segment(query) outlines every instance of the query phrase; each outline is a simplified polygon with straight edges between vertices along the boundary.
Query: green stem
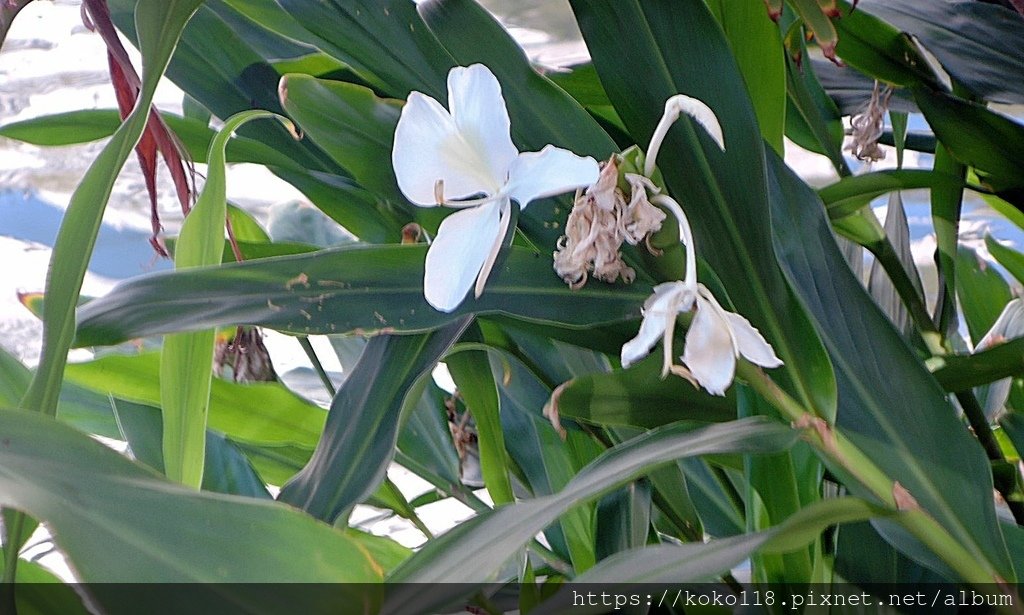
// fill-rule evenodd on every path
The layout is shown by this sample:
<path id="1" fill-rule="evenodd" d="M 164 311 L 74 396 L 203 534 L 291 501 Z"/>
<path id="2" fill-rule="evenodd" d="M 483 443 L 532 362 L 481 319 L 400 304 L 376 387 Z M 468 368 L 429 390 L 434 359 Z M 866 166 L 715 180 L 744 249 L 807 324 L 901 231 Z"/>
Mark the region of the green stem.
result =
<path id="1" fill-rule="evenodd" d="M 909 495 L 898 497 L 906 491 L 890 478 L 867 456 L 848 439 L 819 417 L 810 412 L 777 385 L 760 368 L 741 360 L 736 372 L 797 428 L 804 429 L 806 440 L 826 462 L 851 477 L 885 505 L 900 512 L 892 518 L 930 549 L 966 582 L 977 587 L 1002 583 L 1003 579 L 989 567 L 984 558 L 966 548 L 952 537 L 938 522 L 913 502 Z"/>
<path id="2" fill-rule="evenodd" d="M 303 350 L 309 359 L 321 381 L 332 398 L 336 395 L 337 391 L 329 376 L 319 360 L 317 355 L 309 340 L 308 336 L 298 336 L 297 338 Z"/>
<path id="3" fill-rule="evenodd" d="M 992 461 L 1007 463 L 1005 456 L 975 395 L 969 390 L 956 392 L 956 396 L 976 436 L 983 447 L 988 457 Z M 996 480 L 994 485 L 1003 497 L 1015 520 L 1018 525 L 1024 525 L 1024 503 L 1014 497 L 1015 485 Z"/>
<path id="4" fill-rule="evenodd" d="M 5 549 L 4 554 L 4 565 L 2 579 L 0 579 L 0 583 L 5 584 L 14 583 L 17 567 L 17 562 L 21 545 L 21 536 L 26 520 L 26 515 L 15 511 L 11 511 L 16 513 L 9 517 L 10 524 L 5 526 L 5 533 L 3 545 Z"/>
<path id="5" fill-rule="evenodd" d="M 886 238 L 867 247 L 875 257 L 885 271 L 903 302 L 918 329 L 924 333 L 937 333 L 938 331 L 914 283 L 901 262 L 891 242 Z"/>

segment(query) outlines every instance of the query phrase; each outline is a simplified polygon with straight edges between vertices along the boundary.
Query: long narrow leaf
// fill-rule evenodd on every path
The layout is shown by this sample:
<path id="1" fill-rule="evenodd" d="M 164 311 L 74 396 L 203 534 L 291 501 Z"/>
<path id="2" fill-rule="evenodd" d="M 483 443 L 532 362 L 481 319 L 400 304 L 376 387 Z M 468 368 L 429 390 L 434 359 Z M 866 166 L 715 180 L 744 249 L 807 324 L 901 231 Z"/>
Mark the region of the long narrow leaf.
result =
<path id="1" fill-rule="evenodd" d="M 83 434 L 44 416 L 22 411 L 0 410 L 0 431 L 5 435 L 0 450 L 0 504 L 28 511 L 48 524 L 91 600 L 110 613 L 224 611 L 273 612 L 267 594 L 240 583 L 318 582 L 323 583 L 373 583 L 379 581 L 382 571 L 355 539 L 280 504 L 217 494 L 198 493 L 167 481 Z M 312 613 L 320 597 L 306 587 L 302 592 L 288 592 L 289 607 Z M 143 591 L 126 591 L 125 581 L 156 583 L 194 583 L 191 591 L 160 591 L 152 584 Z M 335 586 L 339 598 L 364 600 Z M 103 583 L 121 583 L 105 593 Z"/>
<path id="2" fill-rule="evenodd" d="M 331 522 L 349 512 L 353 506 L 372 494 L 385 475 L 388 465 L 393 457 L 403 410 L 415 403 L 422 392 L 422 378 L 430 372 L 448 349 L 461 335 L 471 319 L 463 317 L 432 333 L 408 336 L 378 336 L 368 342 L 357 364 L 338 391 L 332 403 L 322 438 L 309 464 L 281 490 L 280 500 L 301 508 L 316 517 Z"/>
<path id="3" fill-rule="evenodd" d="M 110 345 L 138 337 L 235 324 L 259 325 L 299 334 L 366 333 L 377 331 L 403 333 L 434 329 L 469 313 L 503 313 L 529 321 L 576 327 L 636 318 L 651 286 L 638 282 L 631 285 L 595 285 L 573 292 L 553 273 L 551 260 L 527 249 L 512 246 L 504 263 L 494 273 L 480 299 L 469 298 L 452 314 L 437 312 L 423 297 L 423 266 L 426 246 L 418 245 L 349 246 L 302 255 L 271 258 L 229 265 L 147 275 L 122 283 L 105 297 L 91 301 L 82 308 L 77 346 Z M 167 287 L 174 288 L 174 294 L 168 297 Z"/>
<path id="4" fill-rule="evenodd" d="M 142 86 L 134 108 L 89 168 L 71 198 L 54 245 L 47 280 L 47 294 L 49 298 L 44 307 L 43 341 L 39 365 L 29 387 L 19 406 L 55 416 L 68 354 L 75 334 L 75 310 L 106 205 L 112 191 L 115 179 L 141 137 L 146 125 L 156 88 L 184 27 L 203 0 L 168 0 L 167 2 L 141 3 L 135 16 L 143 58 L 142 73 Z M 14 574 L 17 559 L 16 548 L 6 552 L 5 577 Z M 21 524 L 20 518 L 11 524 L 16 530 Z"/>
<path id="5" fill-rule="evenodd" d="M 990 467 L 977 441 L 969 435 L 941 389 L 843 263 L 828 224 L 812 191 L 796 178 L 779 159 L 769 156 L 770 170 L 775 178 L 771 211 L 776 223 L 776 250 L 790 280 L 818 323 L 818 328 L 836 366 L 841 402 L 836 425 L 887 474 L 910 492 L 922 508 L 931 515 L 953 536 L 1008 579 L 1014 574 L 995 518 Z M 882 525 L 883 535 L 899 549 L 927 557 L 911 538 Z M 859 488 L 849 485 L 856 495 Z"/>
<path id="6" fill-rule="evenodd" d="M 212 376 L 215 329 L 209 329 L 165 336 L 162 347 L 160 376 L 163 419 L 163 452 L 165 472 L 170 479 L 198 488 L 202 481 L 205 452 L 205 436 Z M 262 111 L 248 111 L 229 118 L 210 146 L 207 181 L 195 205 L 185 220 L 175 249 L 175 266 L 177 270 L 218 264 L 222 261 L 224 226 L 227 215 L 225 146 L 235 130 L 252 119 L 273 117 L 273 113 Z"/>
<path id="7" fill-rule="evenodd" d="M 760 453 L 783 450 L 795 440 L 795 433 L 787 427 L 764 419 L 755 418 L 716 425 L 693 431 L 677 426 L 656 430 L 608 451 L 584 469 L 558 493 L 505 506 L 480 516 L 430 543 L 390 575 L 389 582 L 424 583 L 458 579 L 470 582 L 487 582 L 510 554 L 574 506 L 602 495 L 673 459 L 713 453 L 741 452 Z M 487 549 L 479 549 L 480 540 L 488 545 Z"/>

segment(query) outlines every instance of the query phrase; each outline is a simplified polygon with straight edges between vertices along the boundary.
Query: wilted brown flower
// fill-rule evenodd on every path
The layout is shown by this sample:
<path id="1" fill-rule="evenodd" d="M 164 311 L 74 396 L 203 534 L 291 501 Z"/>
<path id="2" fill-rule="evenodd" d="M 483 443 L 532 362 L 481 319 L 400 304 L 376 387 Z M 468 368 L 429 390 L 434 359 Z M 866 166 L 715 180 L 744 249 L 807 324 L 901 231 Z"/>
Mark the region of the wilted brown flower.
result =
<path id="1" fill-rule="evenodd" d="M 888 87 L 882 88 L 877 80 L 875 82 L 870 101 L 865 111 L 851 118 L 852 132 L 852 143 L 846 148 L 859 160 L 877 161 L 885 158 L 885 153 L 877 143 L 883 132 L 885 115 L 888 110 L 889 101 L 892 94 L 892 89 Z"/>

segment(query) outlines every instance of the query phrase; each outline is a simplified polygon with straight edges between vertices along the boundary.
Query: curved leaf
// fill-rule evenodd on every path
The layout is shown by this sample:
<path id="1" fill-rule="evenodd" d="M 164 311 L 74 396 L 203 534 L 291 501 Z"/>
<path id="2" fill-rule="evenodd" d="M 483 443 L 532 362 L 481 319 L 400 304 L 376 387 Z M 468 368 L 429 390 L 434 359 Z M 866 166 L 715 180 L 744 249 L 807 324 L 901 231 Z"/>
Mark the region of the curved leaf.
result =
<path id="1" fill-rule="evenodd" d="M 324 432 L 308 465 L 282 489 L 279 498 L 325 521 L 333 522 L 340 516 L 347 515 L 353 506 L 372 494 L 386 474 L 387 467 L 393 457 L 402 413 L 422 395 L 423 377 L 429 373 L 452 344 L 461 336 L 470 319 L 463 317 L 430 334 L 407 336 L 377 336 L 368 341 L 357 363 L 338 391 L 332 402 Z"/>
<path id="2" fill-rule="evenodd" d="M 776 222 L 776 250 L 788 276 L 818 324 L 818 329 L 835 365 L 841 400 L 835 424 L 891 478 L 899 482 L 953 537 L 983 557 L 1006 578 L 1013 578 L 1013 571 L 996 520 L 992 496 L 993 485 L 989 465 L 977 441 L 968 434 L 946 396 L 843 262 L 827 221 L 813 192 L 769 152 L 770 170 L 773 178 L 772 214 Z M 907 538 L 887 530 L 884 535 L 898 548 L 909 549 Z M 851 493 L 861 493 L 859 486 L 850 484 Z"/>
<path id="3" fill-rule="evenodd" d="M 570 290 L 551 270 L 551 260 L 524 248 L 512 247 L 504 264 L 497 267 L 480 299 L 469 298 L 454 312 L 446 315 L 431 308 L 422 295 L 423 265 L 426 246 L 422 245 L 373 246 L 355 245 L 308 254 L 143 276 L 118 285 L 110 294 L 85 304 L 80 313 L 77 346 L 108 345 L 138 337 L 225 325 L 253 324 L 301 334 L 392 332 L 416 332 L 436 328 L 469 313 L 503 313 L 522 319 L 574 327 L 636 318 L 651 288 L 639 282 L 630 286 L 594 284 L 577 291 Z M 168 296 L 168 288 L 174 288 L 174 296 Z"/>
<path id="4" fill-rule="evenodd" d="M 209 407 L 215 340 L 215 328 L 164 336 L 161 352 L 160 377 L 163 428 L 163 457 L 166 476 L 198 489 L 201 483 L 204 465 L 206 424 Z M 202 191 L 183 223 L 176 246 L 174 262 L 176 270 L 220 264 L 223 253 L 224 224 L 227 217 L 225 148 L 234 131 L 249 120 L 275 117 L 271 112 L 249 110 L 230 117 L 209 146 L 207 179 Z"/>
<path id="5" fill-rule="evenodd" d="M 114 133 L 120 124 L 120 115 L 116 109 L 90 109 L 54 114 L 6 124 L 0 128 L 0 136 L 42 146 L 53 146 L 83 143 L 108 137 Z M 185 147 L 194 162 L 205 163 L 211 142 L 216 134 L 205 122 L 168 113 L 160 113 L 163 119 Z M 245 137 L 235 137 L 228 144 L 226 162 L 246 162 L 280 166 L 285 168 L 300 169 L 294 160 L 260 141 Z"/>
<path id="6" fill-rule="evenodd" d="M 950 75 L 980 97 L 995 102 L 1024 103 L 1024 84 L 1016 77 L 1024 72 L 1024 33 L 1020 26 L 1021 16 L 1010 9 L 995 3 L 959 0 L 939 0 L 923 3 L 912 0 L 861 0 L 857 10 L 872 14 L 919 39 L 926 49 L 934 55 Z"/>
<path id="7" fill-rule="evenodd" d="M 24 510 L 47 522 L 82 582 L 221 583 L 211 592 L 176 592 L 175 603 L 183 607 L 193 598 L 218 598 L 216 603 L 260 609 L 259 599 L 240 586 L 230 587 L 225 582 L 330 582 L 371 583 L 380 579 L 380 570 L 363 549 L 343 534 L 283 505 L 217 494 L 200 493 L 172 484 L 86 436 L 43 415 L 0 409 L 0 431 L 5 435 L 0 447 L 0 504 Z"/>
<path id="8" fill-rule="evenodd" d="M 586 573 L 575 578 L 570 586 L 589 583 L 622 585 L 636 583 L 691 583 L 711 580 L 739 565 L 755 551 L 784 552 L 799 548 L 818 537 L 821 532 L 833 525 L 858 521 L 886 514 L 885 510 L 853 497 L 842 497 L 818 502 L 800 510 L 778 525 L 764 531 L 699 543 L 649 546 L 619 553 L 607 559 Z"/>
<path id="9" fill-rule="evenodd" d="M 952 355 L 941 358 L 941 362 L 933 374 L 944 390 L 953 392 L 969 390 L 973 387 L 990 383 L 1012 376 L 1024 376 L 1024 338 L 1007 341 L 972 355 Z"/>
<path id="10" fill-rule="evenodd" d="M 209 427 L 227 435 L 235 441 L 256 445 L 278 446 L 293 445 L 311 451 L 320 437 L 327 414 L 319 407 L 299 397 L 279 383 L 254 383 L 240 384 L 215 377 L 211 387 Z M 147 353 L 135 356 L 110 355 L 89 362 L 69 364 L 67 372 L 68 380 L 72 383 L 106 395 L 152 406 L 159 406 L 160 397 L 159 378 L 159 356 L 155 353 Z"/>
<path id="11" fill-rule="evenodd" d="M 324 51 L 349 65 L 365 79 L 391 96 L 405 98 L 411 90 L 421 91 L 439 100 L 445 100 L 444 82 L 448 71 L 456 63 L 423 24 L 413 3 L 403 0 L 331 0 L 313 3 L 300 0 L 280 0 L 279 4 L 300 25 L 324 42 L 317 45 Z"/>
<path id="12" fill-rule="evenodd" d="M 404 207 L 410 217 L 417 208 L 409 205 L 398 188 L 391 162 L 392 144 L 401 106 L 397 100 L 379 98 L 369 89 L 355 84 L 319 79 L 307 75 L 291 74 L 282 77 L 279 88 L 282 104 L 306 134 L 347 171 L 365 188 Z"/>
<path id="13" fill-rule="evenodd" d="M 695 388 L 681 378 L 662 378 L 660 373 L 662 360 L 660 356 L 650 356 L 630 369 L 577 377 L 563 385 L 551 403 L 557 403 L 558 414 L 563 417 L 600 425 L 614 425 L 653 428 L 679 421 L 722 422 L 736 418 L 735 396 L 731 394 L 727 397 L 712 396 Z"/>
<path id="14" fill-rule="evenodd" d="M 754 418 L 717 425 L 691 431 L 676 426 L 659 429 L 609 450 L 581 471 L 560 491 L 554 494 L 505 506 L 483 514 L 429 543 L 388 577 L 390 583 L 434 583 L 452 579 L 478 583 L 488 581 L 509 555 L 574 506 L 609 492 L 663 464 L 682 457 L 731 452 L 759 453 L 783 450 L 795 440 L 795 432 L 787 427 L 764 419 Z M 388 600 L 399 605 L 409 596 L 397 588 Z M 445 595 L 429 595 L 439 604 L 418 604 L 426 610 L 444 602 Z M 481 540 L 489 546 L 480 550 Z M 467 591 L 456 587 L 452 592 Z"/>
<path id="15" fill-rule="evenodd" d="M 962 188 L 964 184 L 958 178 L 929 170 L 909 169 L 896 169 L 866 173 L 846 177 L 817 191 L 819 196 L 826 206 L 828 215 L 831 220 L 836 220 L 854 213 L 878 197 L 894 191 L 940 187 L 948 189 Z"/>

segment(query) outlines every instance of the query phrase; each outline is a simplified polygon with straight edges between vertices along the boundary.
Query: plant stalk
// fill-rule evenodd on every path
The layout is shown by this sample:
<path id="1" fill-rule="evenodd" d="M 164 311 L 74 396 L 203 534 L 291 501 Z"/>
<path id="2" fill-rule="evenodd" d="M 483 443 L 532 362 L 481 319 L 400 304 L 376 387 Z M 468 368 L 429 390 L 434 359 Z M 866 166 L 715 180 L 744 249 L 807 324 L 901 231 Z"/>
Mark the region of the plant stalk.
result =
<path id="1" fill-rule="evenodd" d="M 791 421 L 793 427 L 804 430 L 806 440 L 826 462 L 854 479 L 886 506 L 900 512 L 892 518 L 928 547 L 967 583 L 976 586 L 1004 585 L 1005 581 L 990 567 L 981 555 L 967 548 L 951 536 L 945 528 L 918 506 L 906 489 L 891 479 L 866 455 L 849 440 L 822 419 L 807 410 L 774 382 L 760 368 L 741 360 L 736 371 L 749 385 L 780 411 L 783 416 Z"/>

